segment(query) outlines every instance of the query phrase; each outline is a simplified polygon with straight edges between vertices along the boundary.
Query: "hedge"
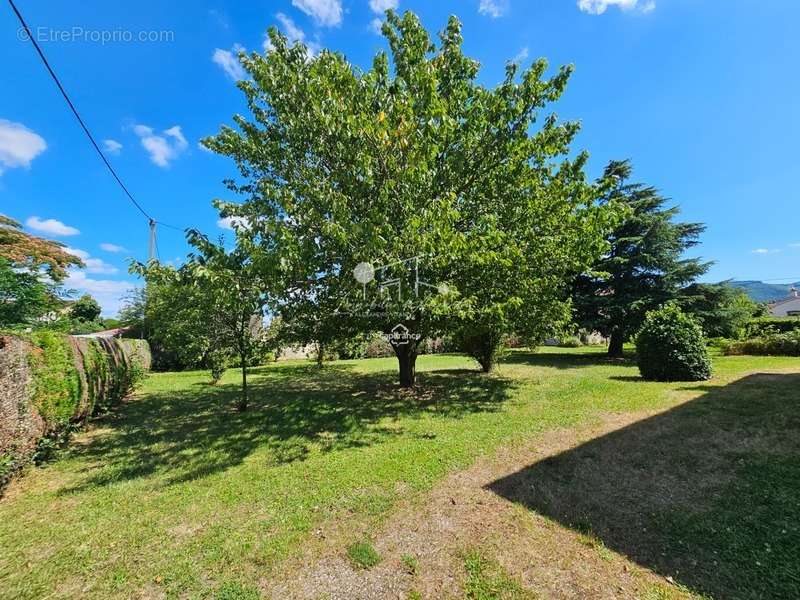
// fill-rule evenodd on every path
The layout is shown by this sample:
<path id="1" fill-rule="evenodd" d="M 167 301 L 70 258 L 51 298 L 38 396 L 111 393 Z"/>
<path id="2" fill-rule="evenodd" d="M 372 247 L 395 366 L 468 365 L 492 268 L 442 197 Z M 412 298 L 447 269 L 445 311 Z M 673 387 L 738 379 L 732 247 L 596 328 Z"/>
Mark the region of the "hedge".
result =
<path id="1" fill-rule="evenodd" d="M 800 356 L 800 328 L 786 333 L 768 333 L 764 335 L 742 341 L 731 342 L 724 345 L 723 350 L 726 355 L 751 355 L 774 356 Z"/>
<path id="2" fill-rule="evenodd" d="M 150 354 L 146 341 L 74 337 L 51 331 L 38 331 L 27 335 L 0 334 L 0 493 L 15 471 L 29 461 L 44 458 L 48 451 L 95 414 L 107 409 L 125 397 L 150 365 Z"/>
<path id="3" fill-rule="evenodd" d="M 772 333 L 787 333 L 793 331 L 800 331 L 800 317 L 758 317 L 749 320 L 746 330 L 746 338 L 757 338 Z"/>

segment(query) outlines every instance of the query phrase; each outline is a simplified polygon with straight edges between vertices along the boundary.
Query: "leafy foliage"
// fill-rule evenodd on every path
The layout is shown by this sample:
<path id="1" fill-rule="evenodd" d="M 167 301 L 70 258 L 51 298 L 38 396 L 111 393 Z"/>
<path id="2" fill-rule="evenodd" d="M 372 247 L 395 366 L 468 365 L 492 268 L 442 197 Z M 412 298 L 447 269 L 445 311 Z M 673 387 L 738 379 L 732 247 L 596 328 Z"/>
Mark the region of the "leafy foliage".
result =
<path id="1" fill-rule="evenodd" d="M 727 281 L 719 284 L 711 284 L 695 283 L 682 290 L 680 294 L 680 303 L 683 310 L 696 318 L 703 328 L 706 337 L 739 338 L 745 335 L 749 321 L 759 312 L 760 308 L 742 289 L 733 287 Z"/>
<path id="2" fill-rule="evenodd" d="M 89 294 L 84 294 L 70 306 L 70 314 L 73 319 L 84 322 L 92 322 L 97 320 L 101 313 L 101 308 L 98 302 Z"/>
<path id="3" fill-rule="evenodd" d="M 73 351 L 64 335 L 52 331 L 42 330 L 33 333 L 31 337 L 35 347 L 30 357 L 33 380 L 32 400 L 37 410 L 47 423 L 49 428 L 57 428 L 65 426 L 73 416 L 79 403 L 81 391 L 81 381 L 75 365 Z"/>
<path id="4" fill-rule="evenodd" d="M 28 326 L 35 323 L 45 315 L 55 311 L 63 305 L 63 301 L 59 298 L 57 287 L 43 280 L 38 274 L 18 269 L 6 259 L 0 257 L 0 327 Z"/>
<path id="5" fill-rule="evenodd" d="M 64 305 L 60 284 L 66 276 L 66 269 L 71 266 L 82 267 L 83 263 L 79 258 L 67 252 L 64 245 L 59 242 L 31 235 L 23 231 L 20 223 L 0 213 L 0 327 L 39 325 L 48 325 L 50 320 L 44 318 L 48 315 L 53 315 Z"/>
<path id="6" fill-rule="evenodd" d="M 66 276 L 66 269 L 71 266 L 84 266 L 80 258 L 66 251 L 64 244 L 56 241 L 41 238 L 29 234 L 23 231 L 20 223 L 0 213 L 0 258 L 5 260 L 16 268 L 34 272 L 44 269 L 47 275 L 55 282 L 61 282 Z"/>
<path id="7" fill-rule="evenodd" d="M 609 355 L 621 355 L 623 343 L 639 328 L 647 312 L 678 296 L 679 290 L 707 271 L 709 264 L 694 258 L 684 258 L 684 252 L 698 243 L 698 238 L 705 228 L 703 224 L 675 222 L 674 218 L 679 212 L 677 207 L 663 208 L 667 200 L 655 188 L 639 183 L 629 183 L 632 170 L 629 161 L 613 161 L 606 168 L 603 179 L 615 182 L 605 196 L 606 201 L 615 202 L 627 208 L 627 215 L 608 237 L 610 251 L 594 265 L 593 272 L 578 277 L 575 287 L 576 320 L 585 329 L 598 331 L 610 339 Z"/>
<path id="8" fill-rule="evenodd" d="M 132 265 L 133 270 L 147 269 L 147 288 L 132 290 L 120 312 L 120 318 L 123 324 L 132 328 L 132 334 L 147 339 L 152 350 L 154 370 L 174 370 L 195 369 L 205 367 L 211 347 L 211 340 L 207 332 L 207 318 L 202 290 L 186 284 L 180 273 L 171 266 L 154 263 L 148 265 Z"/>
<path id="9" fill-rule="evenodd" d="M 637 360 L 642 378 L 659 381 L 696 381 L 709 379 L 711 375 L 711 361 L 704 341 L 702 329 L 694 319 L 682 312 L 677 305 L 670 303 L 661 308 L 647 313 L 644 324 L 636 336 Z"/>

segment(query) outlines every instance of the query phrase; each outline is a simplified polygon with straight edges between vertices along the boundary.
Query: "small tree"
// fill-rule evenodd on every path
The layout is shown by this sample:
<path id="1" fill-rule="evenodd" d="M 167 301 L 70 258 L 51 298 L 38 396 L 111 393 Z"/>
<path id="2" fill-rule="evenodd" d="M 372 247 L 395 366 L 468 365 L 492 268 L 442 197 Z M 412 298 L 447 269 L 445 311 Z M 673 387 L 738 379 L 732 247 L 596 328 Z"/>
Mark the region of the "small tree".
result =
<path id="1" fill-rule="evenodd" d="M 98 302 L 90 294 L 84 294 L 70 306 L 70 316 L 74 319 L 79 321 L 88 323 L 96 321 L 99 317 L 102 310 Z"/>
<path id="2" fill-rule="evenodd" d="M 263 276 L 270 271 L 264 258 L 246 238 L 239 236 L 236 248 L 229 252 L 220 244 L 214 244 L 198 231 L 190 230 L 187 235 L 188 241 L 199 251 L 191 256 L 183 268 L 195 287 L 200 290 L 209 319 L 205 324 L 214 352 L 226 351 L 238 358 L 241 371 L 242 390 L 237 409 L 242 412 L 248 408 L 248 367 L 266 341 L 263 319 L 273 282 Z"/>
<path id="3" fill-rule="evenodd" d="M 695 258 L 685 258 L 685 252 L 698 243 L 698 238 L 705 228 L 703 224 L 674 222 L 674 218 L 679 212 L 677 207 L 663 208 L 667 200 L 654 188 L 638 183 L 628 183 L 632 170 L 629 161 L 613 161 L 606 167 L 604 180 L 614 182 L 605 198 L 627 208 L 627 215 L 607 238 L 610 249 L 593 267 L 590 273 L 579 276 L 575 285 L 576 320 L 581 327 L 598 331 L 610 339 L 608 353 L 612 356 L 622 356 L 624 342 L 639 328 L 647 311 L 677 297 L 681 288 L 706 272 L 710 265 Z"/>
<path id="4" fill-rule="evenodd" d="M 709 379 L 711 375 L 711 361 L 704 340 L 702 328 L 693 318 L 685 314 L 675 303 L 670 303 L 661 308 L 647 313 L 644 324 L 636 336 L 637 359 L 640 372 L 644 379 L 659 381 L 696 381 Z"/>
<path id="5" fill-rule="evenodd" d="M 266 271 L 266 261 L 256 259 L 261 255 L 246 238 L 240 236 L 236 248 L 229 252 L 223 245 L 210 242 L 207 237 L 195 230 L 188 230 L 187 239 L 196 250 L 179 270 L 153 261 L 149 264 L 133 263 L 132 271 L 143 275 L 147 282 L 146 315 L 156 314 L 159 318 L 158 323 L 146 317 L 153 338 L 163 339 L 178 335 L 196 348 L 193 353 L 202 352 L 203 362 L 211 367 L 213 377 L 222 376 L 228 356 L 238 358 L 242 379 L 242 391 L 236 408 L 241 411 L 247 410 L 249 398 L 247 374 L 252 360 L 259 355 L 266 338 L 263 326 L 264 311 L 269 298 L 270 284 L 263 276 Z M 175 347 L 173 338 L 168 346 Z M 161 323 L 165 331 L 158 332 Z"/>

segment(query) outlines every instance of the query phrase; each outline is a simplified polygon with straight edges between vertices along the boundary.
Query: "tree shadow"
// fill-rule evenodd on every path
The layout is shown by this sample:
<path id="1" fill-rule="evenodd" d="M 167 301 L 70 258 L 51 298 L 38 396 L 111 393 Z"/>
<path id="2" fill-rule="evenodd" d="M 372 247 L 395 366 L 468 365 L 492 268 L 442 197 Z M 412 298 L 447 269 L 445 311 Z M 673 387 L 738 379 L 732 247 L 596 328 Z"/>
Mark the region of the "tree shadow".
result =
<path id="1" fill-rule="evenodd" d="M 725 386 L 700 385 L 682 389 L 703 391 L 700 398 L 608 434 L 491 483 L 488 488 L 506 498 L 602 541 L 604 545 L 702 594 L 728 598 L 800 598 L 800 374 L 754 374 Z"/>
<path id="2" fill-rule="evenodd" d="M 628 353 L 619 358 L 609 357 L 606 352 L 599 349 L 593 352 L 582 351 L 574 353 L 541 349 L 536 351 L 524 350 L 514 350 L 503 357 L 501 362 L 509 364 L 523 364 L 533 366 L 549 367 L 559 369 L 570 369 L 591 367 L 600 365 L 619 366 L 629 366 L 635 363 L 635 355 Z"/>
<path id="3" fill-rule="evenodd" d="M 72 454 L 82 456 L 88 465 L 83 482 L 61 492 L 70 493 L 94 486 L 152 476 L 167 485 L 195 479 L 223 471 L 240 463 L 257 449 L 267 449 L 267 466 L 303 460 L 312 452 L 326 452 L 381 443 L 406 432 L 394 419 L 418 418 L 428 414 L 459 418 L 470 413 L 497 410 L 509 395 L 514 382 L 498 377 L 488 377 L 472 372 L 431 371 L 418 373 L 418 386 L 411 391 L 396 387 L 396 373 L 392 371 L 364 374 L 355 372 L 352 365 L 339 363 L 320 368 L 312 364 L 283 364 L 254 370 L 251 379 L 250 408 L 241 414 L 232 409 L 241 390 L 236 384 L 212 386 L 199 382 L 184 385 L 176 384 L 174 389 L 150 392 L 127 403 L 101 420 L 101 425 L 110 429 L 71 449 Z"/>

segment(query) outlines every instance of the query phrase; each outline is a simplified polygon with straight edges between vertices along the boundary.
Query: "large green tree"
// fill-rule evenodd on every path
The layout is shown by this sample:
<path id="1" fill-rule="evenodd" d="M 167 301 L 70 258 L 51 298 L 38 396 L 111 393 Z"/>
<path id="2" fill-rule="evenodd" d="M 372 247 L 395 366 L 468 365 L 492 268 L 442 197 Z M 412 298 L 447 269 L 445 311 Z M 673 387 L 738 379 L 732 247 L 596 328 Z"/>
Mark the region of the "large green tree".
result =
<path id="1" fill-rule="evenodd" d="M 576 319 L 582 327 L 598 331 L 609 338 L 609 356 L 622 356 L 624 342 L 639 329 L 647 312 L 678 296 L 682 288 L 707 271 L 710 264 L 685 256 L 686 251 L 695 246 L 705 228 L 704 224 L 679 222 L 674 220 L 679 211 L 677 207 L 666 207 L 667 201 L 654 187 L 630 182 L 632 171 L 629 161 L 613 161 L 606 167 L 603 180 L 613 182 L 604 199 L 627 208 L 627 215 L 607 238 L 610 249 L 593 267 L 591 271 L 578 277 L 575 287 Z"/>
<path id="2" fill-rule="evenodd" d="M 224 214 L 241 219 L 250 233 L 280 254 L 286 291 L 280 309 L 292 318 L 313 321 L 336 319 L 341 335 L 378 329 L 393 340 L 403 386 L 414 385 L 418 341 L 454 326 L 509 329 L 509 322 L 551 318 L 553 298 L 547 282 L 560 286 L 566 273 L 572 274 L 585 256 L 596 252 L 595 217 L 574 214 L 590 207 L 582 170 L 584 155 L 571 162 L 564 158 L 578 125 L 560 122 L 552 115 L 542 118 L 538 112 L 561 96 L 572 68 L 564 67 L 548 78 L 543 59 L 522 72 L 509 63 L 504 80 L 494 89 L 477 83 L 479 63 L 463 54 L 460 23 L 453 16 L 435 44 L 414 13 L 388 13 L 383 27 L 390 53 L 379 52 L 367 72 L 353 66 L 340 54 L 324 51 L 312 59 L 301 44 L 292 45 L 276 29 L 270 30 L 271 51 L 239 57 L 251 78 L 238 84 L 246 96 L 251 115 L 234 117 L 236 128 L 224 126 L 217 136 L 203 140 L 207 148 L 235 159 L 241 178 L 228 182 L 231 189 L 245 197 L 242 204 L 218 203 Z M 500 265 L 504 279 L 491 281 Z M 583 242 L 577 231 L 588 222 Z M 504 291 L 513 285 L 520 293 Z"/>

